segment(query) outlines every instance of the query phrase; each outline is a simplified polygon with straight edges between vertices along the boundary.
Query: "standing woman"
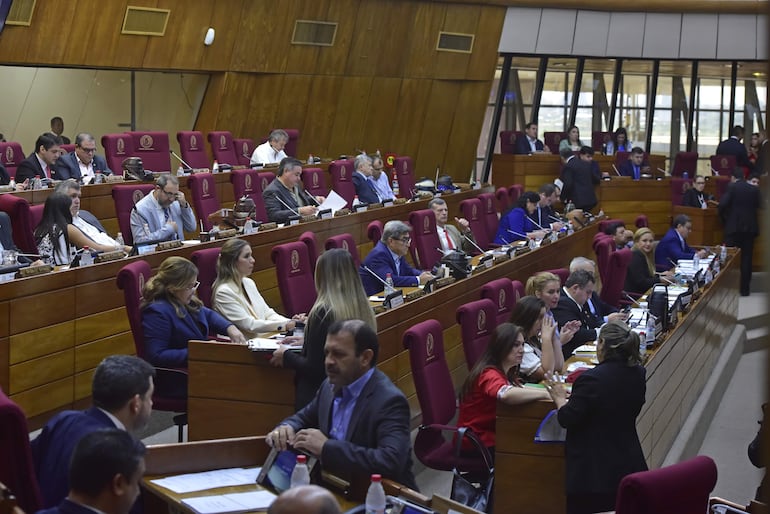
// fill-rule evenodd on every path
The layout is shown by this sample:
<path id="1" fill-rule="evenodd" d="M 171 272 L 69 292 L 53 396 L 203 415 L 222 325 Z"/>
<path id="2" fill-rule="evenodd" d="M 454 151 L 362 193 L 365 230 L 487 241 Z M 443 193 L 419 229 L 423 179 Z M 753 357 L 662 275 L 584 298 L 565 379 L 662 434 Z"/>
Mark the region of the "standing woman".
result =
<path id="1" fill-rule="evenodd" d="M 555 335 L 556 324 L 552 316 L 546 316 L 547 309 L 543 300 L 534 296 L 526 296 L 517 301 L 511 313 L 509 321 L 514 324 L 521 327 L 524 334 L 524 354 L 519 368 L 520 374 L 527 382 L 537 383 L 556 372 L 561 373 L 564 364 L 564 360 L 559 339 Z"/>
<path id="2" fill-rule="evenodd" d="M 610 511 L 615 508 L 617 489 L 622 478 L 629 474 L 648 469 L 636 429 L 636 419 L 645 403 L 646 381 L 639 351 L 639 336 L 622 321 L 609 321 L 600 331 L 597 346 L 598 366 L 579 375 L 573 386 L 568 402 L 564 388 L 549 385 L 548 389 L 558 409 L 558 421 L 567 431 L 565 450 L 567 514 L 578 514 Z"/>
<path id="3" fill-rule="evenodd" d="M 574 152 L 578 152 L 583 145 L 580 139 L 579 130 L 577 126 L 573 125 L 568 128 L 567 133 L 567 138 L 560 141 L 559 150 L 566 148 L 568 148 Z"/>
<path id="4" fill-rule="evenodd" d="M 642 227 L 635 232 L 633 240 L 634 244 L 632 251 L 632 257 L 627 270 L 624 287 L 625 291 L 639 295 L 643 294 L 649 290 L 655 283 L 659 282 L 661 275 L 669 277 L 673 274 L 669 271 L 660 274 L 656 273 L 654 258 L 654 234 L 652 230 L 646 227 Z"/>
<path id="5" fill-rule="evenodd" d="M 289 345 L 281 345 L 273 354 L 271 363 L 276 366 L 281 366 L 295 370 L 295 407 L 297 411 L 306 406 L 314 397 L 320 385 L 326 377 L 324 348 L 328 329 L 334 321 L 356 319 L 362 320 L 376 332 L 377 326 L 373 311 L 365 294 L 357 271 L 349 251 L 344 249 L 331 249 L 323 253 L 317 261 L 315 272 L 315 284 L 317 292 L 317 299 L 308 316 L 304 336 L 304 342 L 301 353 L 286 351 Z"/>

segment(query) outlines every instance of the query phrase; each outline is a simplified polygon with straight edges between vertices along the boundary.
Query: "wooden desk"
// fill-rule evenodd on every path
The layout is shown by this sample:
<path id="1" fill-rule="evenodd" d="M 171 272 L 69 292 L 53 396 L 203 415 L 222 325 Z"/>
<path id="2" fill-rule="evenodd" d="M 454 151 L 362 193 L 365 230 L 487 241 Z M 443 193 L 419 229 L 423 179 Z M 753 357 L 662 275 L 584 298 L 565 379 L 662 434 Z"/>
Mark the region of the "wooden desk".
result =
<path id="1" fill-rule="evenodd" d="M 688 413 L 700 394 L 737 321 L 739 262 L 733 252 L 723 271 L 654 352 L 648 357 L 646 402 L 637 420 L 637 430 L 649 468 L 659 467 L 687 418 Z M 555 407 L 552 401 L 540 401 L 525 405 L 513 406 L 498 403 L 497 426 L 495 501 L 498 505 L 517 505 L 517 511 L 523 514 L 547 512 L 557 514 L 565 511 L 564 481 L 564 445 L 556 443 L 535 444 L 532 440 L 543 417 Z"/>
<path id="2" fill-rule="evenodd" d="M 724 242 L 723 227 L 717 208 L 713 207 L 705 209 L 681 206 L 673 206 L 672 211 L 672 216 L 676 216 L 682 214 L 689 216 L 692 221 L 692 230 L 689 235 L 687 240 L 688 244 L 695 246 L 707 246 L 720 245 Z"/>

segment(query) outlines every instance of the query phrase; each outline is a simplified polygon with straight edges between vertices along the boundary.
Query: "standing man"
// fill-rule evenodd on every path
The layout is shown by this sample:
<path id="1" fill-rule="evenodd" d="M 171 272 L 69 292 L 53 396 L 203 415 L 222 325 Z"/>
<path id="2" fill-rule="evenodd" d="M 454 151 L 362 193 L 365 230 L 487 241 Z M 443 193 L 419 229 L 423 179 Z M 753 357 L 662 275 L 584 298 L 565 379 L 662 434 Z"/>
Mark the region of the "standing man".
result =
<path id="1" fill-rule="evenodd" d="M 658 271 L 668 270 L 675 266 L 677 261 L 681 259 L 685 260 L 692 259 L 696 252 L 685 242 L 692 229 L 692 222 L 689 216 L 681 214 L 674 217 L 671 227 L 658 244 L 655 250 L 655 263 Z M 704 258 L 708 253 L 702 249 L 697 251 L 700 258 Z"/>
<path id="2" fill-rule="evenodd" d="M 724 141 L 720 142 L 716 150 L 716 155 L 731 155 L 735 157 L 737 166 L 738 166 L 748 169 L 750 173 L 754 168 L 748 157 L 748 153 L 746 147 L 742 142 L 744 135 L 744 127 L 737 125 L 732 128 L 730 137 Z"/>
<path id="3" fill-rule="evenodd" d="M 16 171 L 15 180 L 18 183 L 22 183 L 28 180 L 33 180 L 36 175 L 43 179 L 52 179 L 55 168 L 55 164 L 60 154 L 60 144 L 52 134 L 45 133 L 39 136 L 36 141 L 35 146 L 35 152 L 20 162 Z"/>
<path id="4" fill-rule="evenodd" d="M 635 180 L 640 180 L 642 174 L 649 173 L 649 166 L 644 164 L 644 152 L 642 148 L 638 147 L 634 147 L 631 151 L 629 158 L 621 167 L 619 171 L 620 175 L 623 176 L 631 177 Z"/>
<path id="5" fill-rule="evenodd" d="M 270 164 L 279 163 L 288 156 L 284 151 L 285 146 L 290 138 L 284 130 L 278 129 L 271 132 L 266 142 L 256 147 L 250 159 L 250 164 Z"/>
<path id="6" fill-rule="evenodd" d="M 372 159 L 363 153 L 355 157 L 354 164 L 355 171 L 352 177 L 352 181 L 355 187 L 356 194 L 361 202 L 368 204 L 378 203 L 382 201 L 376 190 L 372 176 L 373 175 L 372 166 Z"/>
<path id="7" fill-rule="evenodd" d="M 51 132 L 61 139 L 61 144 L 71 144 L 71 140 L 67 137 L 62 135 L 64 128 L 64 123 L 62 117 L 57 116 L 50 119 Z"/>
<path id="8" fill-rule="evenodd" d="M 112 428 L 135 432 L 145 427 L 152 411 L 152 403 L 154 368 L 142 359 L 126 355 L 114 355 L 104 359 L 95 370 L 92 385 L 93 406 L 85 411 L 65 411 L 55 416 L 45 425 L 40 434 L 31 444 L 35 469 L 43 498 L 43 506 L 48 509 L 58 504 L 69 492 L 68 471 L 74 448 L 85 435 L 97 431 Z"/>
<path id="9" fill-rule="evenodd" d="M 193 210 L 185 198 L 184 193 L 179 190 L 179 183 L 176 176 L 165 172 L 156 180 L 155 189 L 136 203 L 130 214 L 130 224 L 134 243 L 140 243 L 150 241 L 184 240 L 184 231 L 192 232 L 196 230 L 196 222 Z"/>
<path id="10" fill-rule="evenodd" d="M 395 195 L 391 187 L 390 180 L 387 173 L 384 173 L 384 164 L 382 159 L 379 155 L 372 156 L 372 176 L 374 188 L 378 195 L 383 201 L 386 200 L 395 199 Z"/>
<path id="11" fill-rule="evenodd" d="M 449 251 L 457 249 L 461 249 L 468 254 L 477 253 L 478 251 L 471 241 L 475 241 L 468 221 L 464 218 L 454 218 L 455 222 L 459 225 L 460 229 L 448 223 L 448 208 L 446 202 L 440 198 L 434 198 L 428 203 L 435 216 L 438 237 L 443 251 Z"/>
<path id="12" fill-rule="evenodd" d="M 757 210 L 762 208 L 760 189 L 743 180 L 743 171 L 740 167 L 733 171 L 732 183 L 722 197 L 718 207 L 719 212 L 724 224 L 725 245 L 741 248 L 741 264 L 740 295 L 749 297 L 752 274 L 752 263 L 754 240 L 759 233 L 758 216 Z"/>
<path id="13" fill-rule="evenodd" d="M 319 196 L 315 198 L 300 186 L 301 182 L 302 163 L 297 159 L 288 157 L 281 161 L 277 171 L 277 176 L 265 189 L 262 194 L 269 221 L 279 223 L 286 223 L 289 217 L 297 215 L 302 216 L 316 214 L 318 205 L 323 202 L 324 198 Z"/>
<path id="14" fill-rule="evenodd" d="M 515 142 L 515 154 L 530 154 L 535 153 L 550 152 L 550 150 L 538 137 L 538 127 L 537 123 L 531 122 L 525 126 L 524 137 L 517 138 Z"/>
<path id="15" fill-rule="evenodd" d="M 89 184 L 93 182 L 97 171 L 107 175 L 112 173 L 103 157 L 96 155 L 96 143 L 94 138 L 91 134 L 85 133 L 79 133 L 76 137 L 76 147 L 74 151 L 67 154 L 63 155 L 57 160 L 53 178 L 57 180 L 64 180 L 72 178 L 85 184 Z"/>
<path id="16" fill-rule="evenodd" d="M 561 199 L 564 204 L 571 200 L 577 209 L 589 211 L 595 207 L 598 201 L 593 187 L 601 181 L 599 175 L 595 173 L 591 165 L 593 153 L 592 148 L 585 146 L 580 149 L 581 158 L 576 158 L 571 148 L 564 148 L 560 150 L 560 156 L 564 165 L 561 174 L 561 179 L 563 186 L 561 193 Z M 590 159 L 583 159 L 583 155 L 587 155 Z"/>
<path id="17" fill-rule="evenodd" d="M 333 323 L 328 330 L 324 349 L 327 378 L 321 385 L 314 399 L 302 410 L 283 421 L 266 436 L 267 443 L 282 450 L 291 445 L 318 458 L 326 470 L 347 480 L 356 478 L 363 483 L 368 481 L 371 474 L 376 473 L 413 489 L 417 488 L 412 469 L 410 435 L 410 410 L 405 396 L 376 365 L 379 348 L 376 332 L 361 320 L 344 320 Z"/>

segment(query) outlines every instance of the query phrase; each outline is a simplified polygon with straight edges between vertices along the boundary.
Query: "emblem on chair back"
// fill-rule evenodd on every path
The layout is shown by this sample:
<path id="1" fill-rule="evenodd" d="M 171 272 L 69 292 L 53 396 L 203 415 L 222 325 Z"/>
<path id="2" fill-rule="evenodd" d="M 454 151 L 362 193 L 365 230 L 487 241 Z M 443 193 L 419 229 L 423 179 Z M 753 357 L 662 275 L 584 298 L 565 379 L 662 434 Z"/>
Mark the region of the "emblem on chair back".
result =
<path id="1" fill-rule="evenodd" d="M 125 142 L 123 137 L 119 137 L 116 142 L 116 154 L 119 155 L 125 155 Z"/>
<path id="2" fill-rule="evenodd" d="M 268 182 L 267 178 L 263 178 L 262 182 L 262 186 L 263 192 L 268 186 Z"/>
<path id="3" fill-rule="evenodd" d="M 312 176 L 312 181 L 313 187 L 317 187 L 319 186 L 319 182 L 318 173 L 313 173 Z"/>
<path id="4" fill-rule="evenodd" d="M 345 165 L 340 166 L 340 170 L 339 174 L 340 180 L 347 180 L 347 170 Z"/>
<path id="5" fill-rule="evenodd" d="M 9 146 L 7 146 L 5 154 L 5 158 L 6 164 L 10 165 L 14 165 L 15 163 L 15 155 L 13 147 Z"/>
<path id="6" fill-rule="evenodd" d="M 500 311 L 504 309 L 506 305 L 506 294 L 505 290 L 501 289 L 499 292 L 498 297 L 498 310 Z"/>
<path id="7" fill-rule="evenodd" d="M 244 178 L 244 191 L 247 192 L 253 192 L 252 185 L 252 179 L 251 175 L 246 174 Z"/>
<path id="8" fill-rule="evenodd" d="M 144 274 L 140 272 L 138 279 L 138 297 L 140 301 L 140 303 L 143 299 L 143 292 L 145 285 L 146 279 Z"/>
<path id="9" fill-rule="evenodd" d="M 348 251 L 349 251 L 349 246 L 347 240 L 343 240 L 342 243 L 342 248 Z"/>
<path id="10" fill-rule="evenodd" d="M 493 210 L 492 199 L 494 197 L 487 197 L 486 200 L 487 205 L 486 206 L 486 211 L 488 212 L 492 212 L 494 209 Z"/>
<path id="11" fill-rule="evenodd" d="M 430 231 L 430 221 L 429 217 L 425 216 L 423 220 L 423 232 L 424 234 L 428 234 Z"/>
<path id="12" fill-rule="evenodd" d="M 197 137 L 193 134 L 192 136 L 191 134 L 189 141 L 190 149 L 192 150 L 196 150 L 198 149 L 197 144 Z"/>
<path id="13" fill-rule="evenodd" d="M 729 164 L 729 160 L 725 157 L 722 157 L 720 160 L 720 164 L 721 168 L 728 168 Z"/>
<path id="14" fill-rule="evenodd" d="M 219 149 L 222 150 L 226 150 L 228 149 L 226 136 L 223 134 L 221 135 L 220 136 L 219 142 L 220 144 Z"/>
<path id="15" fill-rule="evenodd" d="M 403 161 L 402 162 L 402 174 L 407 174 L 408 172 L 407 161 L 405 160 Z"/>
<path id="16" fill-rule="evenodd" d="M 133 191 L 132 195 L 133 203 L 135 204 L 141 200 L 144 196 L 144 193 L 140 190 L 138 189 Z"/>
<path id="17" fill-rule="evenodd" d="M 210 196 L 209 191 L 209 177 L 202 179 L 202 195 L 204 198 Z"/>
<path id="18" fill-rule="evenodd" d="M 483 310 L 479 310 L 477 318 L 477 334 L 480 333 L 484 332 L 486 329 L 486 315 L 484 310 L 482 309 Z"/>
<path id="19" fill-rule="evenodd" d="M 297 250 L 292 250 L 290 261 L 291 261 L 291 273 L 295 273 L 300 271 L 299 266 L 299 262 L 300 260 L 299 255 Z"/>
<path id="20" fill-rule="evenodd" d="M 471 216 L 472 220 L 476 221 L 477 219 L 478 221 L 478 212 L 477 205 L 475 204 L 472 205 Z"/>
<path id="21" fill-rule="evenodd" d="M 242 145 L 241 154 L 244 155 L 251 153 L 250 151 L 249 153 L 249 146 L 247 142 L 243 142 Z"/>
<path id="22" fill-rule="evenodd" d="M 426 364 L 436 359 L 435 351 L 434 346 L 434 338 L 432 333 L 428 333 L 426 339 L 426 344 L 425 349 L 426 357 L 425 362 Z"/>
<path id="23" fill-rule="evenodd" d="M 140 139 L 140 150 L 154 150 L 153 146 L 154 142 L 153 137 L 148 134 L 144 134 Z"/>

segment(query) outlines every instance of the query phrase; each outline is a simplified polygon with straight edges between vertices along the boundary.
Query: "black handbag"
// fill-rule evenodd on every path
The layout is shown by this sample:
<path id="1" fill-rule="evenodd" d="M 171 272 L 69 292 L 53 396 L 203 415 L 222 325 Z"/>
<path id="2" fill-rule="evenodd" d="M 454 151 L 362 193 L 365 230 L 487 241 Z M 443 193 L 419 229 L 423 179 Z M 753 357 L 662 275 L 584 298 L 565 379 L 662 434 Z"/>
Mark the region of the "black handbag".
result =
<path id="1" fill-rule="evenodd" d="M 482 458 L 487 469 L 486 473 L 481 474 L 459 470 L 456 466 L 453 470 L 453 477 L 451 493 L 451 499 L 481 512 L 492 513 L 492 497 L 494 481 L 494 467 L 492 459 L 487 449 L 473 432 L 464 427 L 458 427 L 455 451 L 455 458 L 459 459 L 462 447 L 462 442 L 465 437 L 471 441 Z"/>

